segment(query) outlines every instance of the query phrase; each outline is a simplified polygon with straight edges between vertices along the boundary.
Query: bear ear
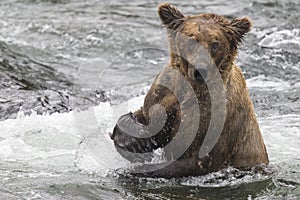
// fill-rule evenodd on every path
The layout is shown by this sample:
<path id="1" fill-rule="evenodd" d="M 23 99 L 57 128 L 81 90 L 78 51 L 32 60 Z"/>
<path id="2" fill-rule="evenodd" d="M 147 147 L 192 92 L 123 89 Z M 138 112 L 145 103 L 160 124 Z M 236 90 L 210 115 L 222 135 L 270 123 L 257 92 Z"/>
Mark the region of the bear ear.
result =
<path id="1" fill-rule="evenodd" d="M 234 36 L 234 38 L 237 43 L 237 44 L 241 43 L 243 39 L 246 34 L 247 33 L 251 30 L 252 24 L 251 20 L 247 17 L 243 17 L 245 18 L 236 18 L 231 21 L 230 25 L 231 25 Z"/>
<path id="2" fill-rule="evenodd" d="M 165 25 L 168 29 L 172 29 L 175 30 L 183 21 L 184 16 L 177 8 L 173 6 L 168 3 L 164 3 L 158 6 L 158 13 L 161 20 L 164 26 Z"/>

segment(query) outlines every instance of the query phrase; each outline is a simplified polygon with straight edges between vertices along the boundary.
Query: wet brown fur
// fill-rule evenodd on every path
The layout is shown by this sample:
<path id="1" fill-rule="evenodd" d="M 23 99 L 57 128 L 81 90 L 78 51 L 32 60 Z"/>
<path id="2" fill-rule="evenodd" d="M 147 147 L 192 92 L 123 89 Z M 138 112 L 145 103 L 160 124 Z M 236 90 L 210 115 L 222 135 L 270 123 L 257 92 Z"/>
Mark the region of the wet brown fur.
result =
<path id="1" fill-rule="evenodd" d="M 200 175 L 219 170 L 229 165 L 239 168 L 249 168 L 261 164 L 268 164 L 268 157 L 262 136 L 260 131 L 244 77 L 240 68 L 234 63 L 238 52 L 238 48 L 247 32 L 249 32 L 252 25 L 251 21 L 247 18 L 237 18 L 230 21 L 224 17 L 214 14 L 203 14 L 185 17 L 178 9 L 167 3 L 159 5 L 158 12 L 163 25 L 166 27 L 168 33 L 170 49 L 170 62 L 156 78 L 144 100 L 144 106 L 139 110 L 135 112 L 138 121 L 145 125 L 150 124 L 150 109 L 152 105 L 159 104 L 165 107 L 168 115 L 168 118 L 163 130 L 151 138 L 159 144 L 151 148 L 154 149 L 165 146 L 175 136 L 178 129 L 178 125 L 183 118 L 181 114 L 178 101 L 172 91 L 158 84 L 163 79 L 167 79 L 172 82 L 173 87 L 172 90 L 181 90 L 184 88 L 177 82 L 176 77 L 168 76 L 168 68 L 173 68 L 179 71 L 188 81 L 192 86 L 197 96 L 201 115 L 196 138 L 184 154 L 177 161 L 163 169 L 147 174 L 156 177 L 179 177 L 193 175 Z M 218 41 L 218 51 L 212 56 L 210 61 L 215 63 L 221 75 L 225 89 L 226 97 L 226 117 L 222 133 L 212 151 L 205 157 L 200 159 L 198 155 L 209 125 L 211 115 L 210 110 L 211 102 L 207 86 L 203 83 L 192 78 L 189 71 L 193 67 L 182 57 L 188 57 L 193 60 L 195 55 L 191 55 L 185 49 L 189 46 L 180 40 L 179 33 L 191 38 L 202 46 L 209 52 L 213 43 Z M 127 138 L 119 135 L 119 139 L 114 138 L 115 146 Z M 136 140 L 135 144 L 139 145 L 146 141 Z M 185 99 L 187 105 L 189 100 L 187 95 Z M 186 129 L 190 129 L 187 122 Z M 117 132 L 114 134 L 118 136 Z"/>

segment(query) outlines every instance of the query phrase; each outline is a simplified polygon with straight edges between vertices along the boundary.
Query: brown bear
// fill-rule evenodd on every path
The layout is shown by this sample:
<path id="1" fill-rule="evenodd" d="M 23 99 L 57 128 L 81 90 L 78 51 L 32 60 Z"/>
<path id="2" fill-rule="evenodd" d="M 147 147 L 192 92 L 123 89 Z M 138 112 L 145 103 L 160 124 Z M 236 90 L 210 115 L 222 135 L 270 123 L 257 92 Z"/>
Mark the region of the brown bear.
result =
<path id="1" fill-rule="evenodd" d="M 201 175 L 216 171 L 228 166 L 232 166 L 241 169 L 247 169 L 262 164 L 268 164 L 268 157 L 264 143 L 242 71 L 235 63 L 238 49 L 246 33 L 250 31 L 252 24 L 249 18 L 236 18 L 231 20 L 216 14 L 201 14 L 193 16 L 185 16 L 175 7 L 167 3 L 159 5 L 158 12 L 159 16 L 168 34 L 170 50 L 170 60 L 167 66 L 158 74 L 145 98 L 143 107 L 136 112 L 127 114 L 121 117 L 117 123 L 111 136 L 116 148 L 124 157 L 133 162 L 143 162 L 150 161 L 153 156 L 152 152 L 157 149 L 166 147 L 175 140 L 171 147 L 165 148 L 163 154 L 167 164 L 156 169 L 154 164 L 150 164 L 143 174 L 145 176 L 169 178 Z M 149 129 L 155 129 L 152 133 Z"/>

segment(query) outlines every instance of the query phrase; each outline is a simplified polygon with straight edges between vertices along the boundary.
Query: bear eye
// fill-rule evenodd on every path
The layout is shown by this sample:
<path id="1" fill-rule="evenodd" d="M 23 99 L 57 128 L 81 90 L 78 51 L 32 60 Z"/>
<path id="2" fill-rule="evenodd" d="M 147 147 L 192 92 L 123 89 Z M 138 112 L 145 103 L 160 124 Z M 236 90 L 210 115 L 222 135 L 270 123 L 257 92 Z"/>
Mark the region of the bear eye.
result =
<path id="1" fill-rule="evenodd" d="M 213 42 L 211 46 L 211 50 L 212 54 L 215 54 L 217 52 L 219 45 L 219 43 L 217 42 Z"/>

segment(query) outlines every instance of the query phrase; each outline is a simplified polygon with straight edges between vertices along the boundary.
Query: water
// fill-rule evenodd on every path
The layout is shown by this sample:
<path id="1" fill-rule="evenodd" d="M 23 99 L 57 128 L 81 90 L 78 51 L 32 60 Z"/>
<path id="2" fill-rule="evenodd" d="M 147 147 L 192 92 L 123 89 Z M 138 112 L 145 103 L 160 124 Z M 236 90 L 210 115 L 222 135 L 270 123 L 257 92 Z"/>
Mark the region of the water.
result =
<path id="1" fill-rule="evenodd" d="M 254 21 L 254 28 L 247 37 L 239 53 L 238 63 L 242 68 L 248 84 L 270 159 L 270 173 L 238 171 L 230 168 L 201 177 L 193 177 L 175 180 L 153 179 L 130 179 L 119 175 L 115 170 L 128 165 L 114 149 L 108 135 L 119 115 L 128 110 L 134 110 L 140 106 L 153 78 L 167 62 L 168 56 L 165 31 L 161 27 L 156 12 L 158 1 L 128 1 L 115 0 L 98 2 L 93 0 L 88 2 L 63 0 L 3 0 L 0 4 L 0 126 L 0 199 L 181 199 L 299 199 L 300 195 L 300 68 L 299 60 L 300 46 L 300 4 L 298 0 L 277 1 L 259 0 L 251 2 L 234 0 L 174 2 L 184 13 L 193 14 L 204 12 L 214 12 L 231 17 L 249 16 Z M 97 122 L 79 121 L 82 117 L 92 115 Z"/>

